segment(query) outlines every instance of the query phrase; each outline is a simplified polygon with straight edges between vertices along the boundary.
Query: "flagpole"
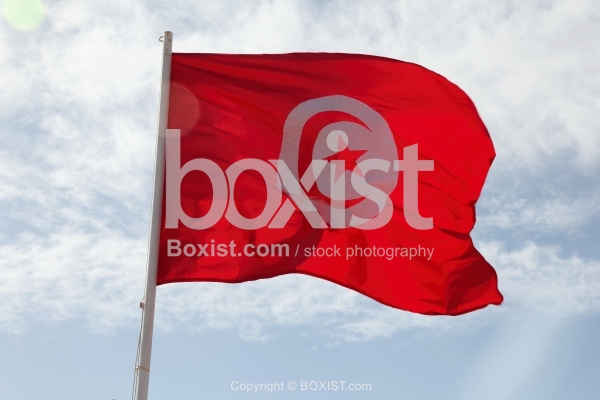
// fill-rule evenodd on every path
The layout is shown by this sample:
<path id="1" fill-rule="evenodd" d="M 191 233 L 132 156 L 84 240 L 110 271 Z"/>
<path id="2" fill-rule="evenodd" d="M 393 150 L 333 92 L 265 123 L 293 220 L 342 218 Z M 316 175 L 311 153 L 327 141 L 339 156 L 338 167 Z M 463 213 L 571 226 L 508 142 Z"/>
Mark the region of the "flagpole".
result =
<path id="1" fill-rule="evenodd" d="M 135 371 L 133 400 L 147 400 L 148 394 L 152 341 L 155 309 L 156 285 L 160 229 L 164 183 L 165 163 L 165 140 L 168 116 L 173 34 L 169 31 L 165 31 L 163 38 L 163 50 L 162 71 L 160 92 L 155 167 L 152 212 L 151 217 L 146 279 L 144 298 L 140 306 L 142 310 L 142 320 Z"/>

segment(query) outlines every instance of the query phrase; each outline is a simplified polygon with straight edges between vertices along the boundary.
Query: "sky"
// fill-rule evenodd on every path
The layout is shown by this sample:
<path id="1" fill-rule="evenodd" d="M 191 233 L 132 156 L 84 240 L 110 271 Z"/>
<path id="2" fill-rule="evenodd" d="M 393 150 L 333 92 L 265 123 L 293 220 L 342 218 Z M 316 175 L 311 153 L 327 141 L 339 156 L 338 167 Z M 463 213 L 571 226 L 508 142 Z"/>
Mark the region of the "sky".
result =
<path id="1" fill-rule="evenodd" d="M 149 399 L 217 399 L 271 398 L 294 399 L 455 399 L 459 400 L 600 399 L 600 248 L 597 237 L 600 233 L 600 51 L 600 12 L 593 1 L 300 1 L 84 1 L 0 0 L 0 399 L 130 399 L 141 312 L 138 306 L 143 294 L 152 183 L 162 43 L 157 40 L 166 29 L 174 32 L 174 51 L 236 53 L 337 52 L 372 54 L 417 63 L 442 75 L 462 88 L 473 100 L 492 137 L 497 155 L 477 206 L 477 223 L 472 235 L 477 248 L 497 270 L 505 304 L 457 317 L 427 317 L 390 308 L 352 291 L 318 279 L 297 275 L 233 285 L 213 283 L 175 284 L 159 286 Z M 369 384 L 370 390 L 302 390 L 301 384 L 315 381 Z M 244 392 L 239 385 L 284 382 L 285 390 Z"/>

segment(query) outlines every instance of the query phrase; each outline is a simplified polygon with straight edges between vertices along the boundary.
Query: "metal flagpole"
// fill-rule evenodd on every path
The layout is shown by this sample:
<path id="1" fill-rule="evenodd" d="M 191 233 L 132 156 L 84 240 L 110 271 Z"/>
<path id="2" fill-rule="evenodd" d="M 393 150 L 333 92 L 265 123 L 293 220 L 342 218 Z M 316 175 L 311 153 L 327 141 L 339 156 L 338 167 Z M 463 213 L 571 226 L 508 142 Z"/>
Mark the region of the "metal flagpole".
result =
<path id="1" fill-rule="evenodd" d="M 164 182 L 165 166 L 165 141 L 168 116 L 173 34 L 167 30 L 163 37 L 163 54 L 158 123 L 153 198 L 150 229 L 146 279 L 144 299 L 140 304 L 142 311 L 142 319 L 135 370 L 133 400 L 147 400 L 148 394 L 152 341 L 155 309 L 156 285 L 160 228 Z"/>

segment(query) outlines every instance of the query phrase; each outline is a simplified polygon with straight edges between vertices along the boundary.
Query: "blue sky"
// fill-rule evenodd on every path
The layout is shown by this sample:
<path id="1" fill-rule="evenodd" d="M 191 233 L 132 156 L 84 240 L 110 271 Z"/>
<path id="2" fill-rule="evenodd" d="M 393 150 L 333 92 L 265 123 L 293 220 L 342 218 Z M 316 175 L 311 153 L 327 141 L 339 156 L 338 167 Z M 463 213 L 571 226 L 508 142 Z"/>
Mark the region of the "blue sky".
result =
<path id="1" fill-rule="evenodd" d="M 600 399 L 600 249 L 599 245 L 600 94 L 599 12 L 592 1 L 397 2 L 323 1 L 174 1 L 168 2 L 2 0 L 0 26 L 0 397 L 8 399 L 123 399 L 130 398 L 144 279 L 161 52 L 158 38 L 164 30 L 174 31 L 174 50 L 180 52 L 271 53 L 303 51 L 323 51 L 374 54 L 418 63 L 449 78 L 471 96 L 492 136 L 498 154 L 478 205 L 478 220 L 473 236 L 477 247 L 497 269 L 505 304 L 459 317 L 425 317 L 385 307 L 352 291 L 307 276 L 288 276 L 237 285 L 206 283 L 165 285 L 158 289 L 156 330 L 150 389 L 150 399 L 202 398 L 241 399 L 251 397 L 273 398 L 484 399 Z M 288 390 L 254 394 L 231 390 L 231 382 L 313 381 L 371 383 L 371 392 Z"/>

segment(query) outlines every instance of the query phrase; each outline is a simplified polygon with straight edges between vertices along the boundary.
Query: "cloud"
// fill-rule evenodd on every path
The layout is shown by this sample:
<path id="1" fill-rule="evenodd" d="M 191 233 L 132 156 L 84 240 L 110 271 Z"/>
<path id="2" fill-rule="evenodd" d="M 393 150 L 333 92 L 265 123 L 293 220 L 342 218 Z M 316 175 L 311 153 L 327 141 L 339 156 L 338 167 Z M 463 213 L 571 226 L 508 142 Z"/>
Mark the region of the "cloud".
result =
<path id="1" fill-rule="evenodd" d="M 542 233 L 553 232 L 559 232 L 563 233 L 576 231 L 593 216 L 599 213 L 597 205 L 600 199 L 598 194 L 583 198 L 568 199 L 557 196 L 546 196 L 534 198 L 529 197 L 513 198 L 502 193 L 496 196 L 487 198 L 484 207 L 485 213 L 478 224 L 479 228 L 510 230 L 517 230 L 521 232 L 538 232 Z"/>
<path id="2" fill-rule="evenodd" d="M 144 269 L 145 247 L 143 242 L 128 238 L 120 233 L 97 227 L 93 233 L 65 228 L 46 237 L 24 234 L 10 244 L 0 246 L 0 267 L 3 277 L 0 287 L 0 329 L 16 332 L 26 329 L 30 321 L 57 322 L 76 317 L 84 319 L 92 330 L 100 332 L 131 324 L 139 315 L 135 306 L 141 297 L 143 283 L 139 278 Z"/>
<path id="3" fill-rule="evenodd" d="M 333 284 L 302 276 L 290 276 L 239 285 L 209 284 L 179 284 L 159 287 L 158 329 L 229 329 L 248 339 L 267 339 L 275 326 L 312 326 L 334 340 L 366 340 L 389 337 L 402 329 L 442 330 L 483 323 L 503 310 L 549 310 L 557 315 L 598 312 L 598 260 L 578 257 L 573 249 L 554 247 L 540 240 L 513 249 L 498 239 L 506 230 L 554 233 L 559 239 L 585 228 L 585 220 L 596 215 L 598 194 L 590 195 L 587 186 L 594 185 L 600 151 L 597 67 L 600 55 L 593 51 L 598 34 L 597 11 L 593 1 L 497 2 L 484 4 L 474 1 L 444 3 L 429 1 L 408 3 L 345 1 L 199 2 L 195 1 L 94 3 L 68 0 L 46 4 L 46 20 L 35 31 L 21 32 L 6 24 L 0 25 L 0 118 L 3 128 L 0 134 L 0 274 L 0 329 L 18 332 L 34 322 L 84 318 L 92 330 L 105 331 L 139 323 L 137 304 L 142 294 L 150 200 L 160 60 L 158 37 L 166 27 L 174 31 L 176 51 L 241 52 L 341 51 L 374 54 L 420 63 L 459 84 L 474 100 L 495 141 L 498 156 L 480 206 L 483 211 L 478 222 L 487 232 L 481 251 L 497 266 L 507 305 L 458 318 L 432 318 L 395 311 Z M 580 188 L 554 186 L 535 195 L 527 188 L 553 181 L 558 165 L 562 175 L 583 182 Z M 519 185 L 506 185 L 514 177 L 521 177 Z"/>
<path id="4" fill-rule="evenodd" d="M 263 340 L 271 336 L 275 326 L 310 326 L 334 340 L 367 340 L 390 337 L 401 330 L 424 329 L 431 332 L 463 329 L 469 326 L 485 324 L 498 314 L 526 309 L 558 318 L 600 311 L 600 269 L 597 262 L 576 257 L 561 258 L 558 249 L 538 246 L 532 243 L 513 251 L 507 251 L 501 243 L 485 243 L 479 248 L 498 270 L 501 290 L 507 299 L 504 305 L 461 317 L 430 317 L 403 312 L 386 307 L 352 291 L 315 278 L 293 275 L 236 285 L 212 283 L 169 284 L 158 288 L 157 328 L 166 331 L 183 329 L 190 332 L 209 329 L 234 330 L 245 339 Z M 63 230 L 45 239 L 31 235 L 22 235 L 13 245 L 0 247 L 0 268 L 5 276 L 0 284 L 0 328 L 15 331 L 23 330 L 30 321 L 59 321 L 76 317 L 84 318 L 91 329 L 102 332 L 136 324 L 140 314 L 136 306 L 141 297 L 145 256 L 145 241 L 125 237 L 118 231 L 100 227 L 97 232 Z"/>
<path id="5" fill-rule="evenodd" d="M 560 317 L 588 313 L 598 313 L 600 309 L 600 262 L 596 260 L 586 260 L 575 255 L 567 257 L 561 257 L 561 249 L 557 246 L 541 246 L 533 242 L 527 243 L 519 249 L 509 251 L 500 243 L 483 243 L 479 246 L 482 253 L 497 269 L 499 276 L 499 286 L 504 295 L 508 308 L 517 306 L 530 308 L 537 311 Z"/>

